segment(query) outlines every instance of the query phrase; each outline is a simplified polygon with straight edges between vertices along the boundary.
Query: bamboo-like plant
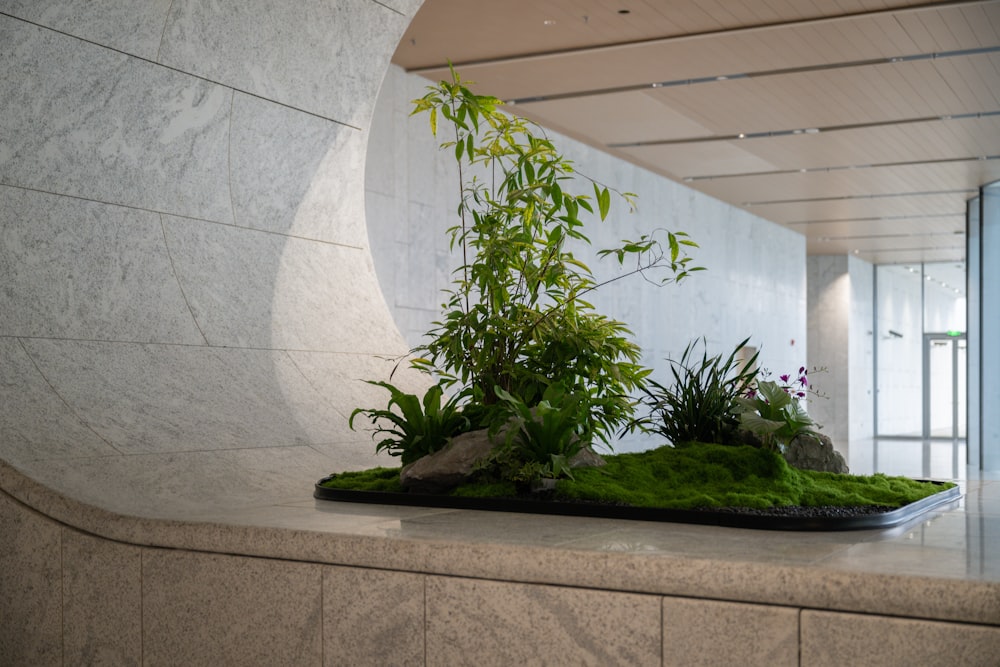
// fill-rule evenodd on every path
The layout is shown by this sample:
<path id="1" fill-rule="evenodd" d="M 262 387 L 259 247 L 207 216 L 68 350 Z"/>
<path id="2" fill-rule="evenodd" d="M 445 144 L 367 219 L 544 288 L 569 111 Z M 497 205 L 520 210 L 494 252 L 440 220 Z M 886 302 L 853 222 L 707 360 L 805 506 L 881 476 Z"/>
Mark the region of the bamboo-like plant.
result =
<path id="1" fill-rule="evenodd" d="M 443 316 L 416 350 L 415 366 L 434 373 L 467 400 L 488 408 L 499 403 L 496 387 L 529 405 L 538 404 L 547 387 L 558 384 L 568 393 L 581 396 L 590 406 L 584 430 L 607 442 L 608 436 L 632 416 L 632 394 L 641 388 L 650 371 L 639 364 L 640 352 L 625 324 L 596 312 L 586 296 L 600 286 L 587 266 L 573 255 L 571 245 L 590 244 L 583 231 L 585 214 L 596 214 L 604 221 L 611 210 L 613 194 L 631 206 L 633 195 L 591 181 L 592 194 L 574 194 L 573 166 L 535 124 L 500 111 L 501 100 L 472 93 L 452 68 L 452 80 L 440 82 L 414 103 L 413 114 L 427 113 L 435 137 L 441 123 L 448 124 L 449 139 L 440 145 L 454 153 L 462 185 L 457 224 L 449 230 L 452 247 L 460 249 L 461 261 L 443 307 Z M 630 267 L 611 281 L 640 273 L 663 284 L 682 280 L 700 267 L 691 266 L 685 249 L 697 245 L 682 232 L 663 232 L 661 236 L 650 234 L 599 253 Z M 661 277 L 652 276 L 653 269 L 662 269 Z"/>

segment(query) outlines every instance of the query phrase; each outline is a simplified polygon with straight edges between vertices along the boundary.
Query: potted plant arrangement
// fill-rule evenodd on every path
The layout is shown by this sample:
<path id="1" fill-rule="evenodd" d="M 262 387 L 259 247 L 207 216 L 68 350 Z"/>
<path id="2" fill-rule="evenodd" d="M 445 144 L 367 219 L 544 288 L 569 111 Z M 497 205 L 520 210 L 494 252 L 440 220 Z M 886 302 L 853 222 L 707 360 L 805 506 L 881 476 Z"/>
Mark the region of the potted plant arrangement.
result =
<path id="1" fill-rule="evenodd" d="M 572 192 L 574 169 L 536 125 L 501 112 L 499 99 L 472 93 L 453 69 L 451 80 L 440 82 L 414 103 L 414 114 L 427 113 L 433 134 L 446 124 L 449 138 L 441 146 L 455 154 L 462 191 L 457 223 L 448 233 L 461 258 L 439 320 L 409 362 L 438 380 L 422 397 L 405 393 L 387 381 L 371 381 L 390 393 L 385 408 L 357 408 L 350 417 L 352 429 L 360 416 L 369 419 L 378 450 L 400 458 L 402 467 L 328 476 L 317 484 L 316 497 L 369 502 L 396 502 L 614 516 L 732 523 L 726 518 L 747 516 L 792 514 L 790 508 L 844 506 L 872 509 L 869 515 L 943 499 L 943 485 L 876 475 L 868 478 L 800 470 L 789 466 L 782 454 L 795 439 L 816 434 L 798 395 L 808 386 L 803 368 L 796 387 L 758 375 L 755 364 L 736 361 L 746 339 L 727 357 L 695 357 L 695 342 L 671 366 L 674 382 L 669 388 L 652 381 L 625 324 L 596 312 L 587 295 L 603 286 L 571 249 L 587 243 L 583 216 L 607 217 L 614 199 L 631 207 L 634 195 L 591 181 L 587 194 Z M 684 233 L 663 230 L 599 252 L 623 268 L 613 281 L 639 275 L 663 285 L 683 281 L 699 269 L 686 252 L 697 245 Z M 593 450 L 623 431 L 636 429 L 663 435 L 670 443 L 647 452 L 599 457 Z M 787 527 L 773 521 L 764 527 Z"/>

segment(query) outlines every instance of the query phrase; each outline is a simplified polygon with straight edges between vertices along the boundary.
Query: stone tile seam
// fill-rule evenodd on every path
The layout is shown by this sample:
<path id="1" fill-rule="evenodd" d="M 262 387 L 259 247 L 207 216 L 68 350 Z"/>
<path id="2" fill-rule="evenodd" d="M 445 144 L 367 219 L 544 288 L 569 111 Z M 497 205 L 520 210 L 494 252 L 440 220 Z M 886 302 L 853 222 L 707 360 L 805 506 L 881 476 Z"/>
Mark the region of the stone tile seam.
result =
<path id="1" fill-rule="evenodd" d="M 383 7 L 403 17 L 409 17 L 406 13 L 383 2 L 379 0 L 372 0 L 372 3 Z"/>
<path id="2" fill-rule="evenodd" d="M 364 128 L 349 123 L 325 116 L 319 113 L 290 104 L 276 100 L 200 75 L 192 73 L 164 63 L 131 53 L 88 39 L 32 21 L 15 16 L 4 12 L 0 12 L 0 17 L 5 17 L 97 47 L 149 64 L 159 67 L 196 79 L 256 98 L 301 113 L 348 128 L 359 131 L 364 131 Z M 381 3 L 373 2 L 377 4 L 384 7 Z"/>
<path id="3" fill-rule="evenodd" d="M 356 245 L 294 234 L 290 234 L 236 224 L 234 223 L 182 215 L 174 212 L 148 208 L 65 193 L 57 192 L 0 181 L 0 186 L 13 188 L 55 197 L 60 197 L 98 204 L 160 215 L 167 215 L 171 217 L 206 224 L 210 224 L 228 227 L 238 230 L 265 234 L 348 249 L 358 251 L 368 251 L 367 246 Z"/>
<path id="4" fill-rule="evenodd" d="M 28 350 L 21 337 L 14 337 L 20 347 L 31 363 L 35 370 L 52 392 L 80 424 L 112 449 L 119 454 L 124 453 L 110 441 L 94 429 L 89 422 L 85 420 L 57 389 L 41 369 L 37 361 Z"/>
<path id="5" fill-rule="evenodd" d="M 226 136 L 227 143 L 226 152 L 227 170 L 226 179 L 226 183 L 229 193 L 230 212 L 232 216 L 232 224 L 238 227 L 238 222 L 236 212 L 236 204 L 233 185 L 234 181 L 233 172 L 233 162 L 232 158 L 233 140 L 232 142 L 235 107 L 235 90 L 230 88 L 230 106 L 228 116 L 228 128 Z"/>
<path id="6" fill-rule="evenodd" d="M 0 335 L 0 339 L 35 340 L 77 343 L 94 343 L 104 345 L 129 345 L 153 347 L 165 347 L 188 348 L 202 350 L 234 350 L 258 352 L 273 352 L 351 356 L 356 357 L 373 357 L 378 358 L 399 356 L 391 352 L 373 350 L 366 352 L 335 350 L 287 348 L 270 348 L 250 346 L 218 345 L 209 344 L 203 345 L 188 343 L 157 341 L 149 341 L 118 339 L 104 339 L 74 338 L 53 336 L 9 335 Z M 333 441 L 327 444 L 335 444 L 342 441 Z"/>
<path id="7" fill-rule="evenodd" d="M 296 361 L 291 351 L 284 350 L 284 355 L 301 378 L 315 393 L 324 403 L 345 420 L 350 419 L 340 408 L 337 404 L 328 397 L 328 393 L 322 391 L 320 387 L 316 385 L 302 369 L 300 365 Z M 335 443 L 314 443 L 317 444 L 337 444 Z"/>
<path id="8" fill-rule="evenodd" d="M 172 275 L 187 309 L 191 320 L 201 336 L 205 346 L 211 347 L 211 344 L 206 335 L 194 312 L 178 274 L 169 242 L 167 238 L 163 214 L 157 214 L 160 224 L 160 228 L 163 246 L 167 256 L 170 266 Z"/>
<path id="9" fill-rule="evenodd" d="M 165 12 L 163 22 L 163 26 L 161 30 L 160 39 L 158 44 L 155 58 L 156 62 L 160 62 L 162 51 L 166 36 L 166 33 L 170 23 L 170 18 L 175 4 L 175 0 L 171 0 L 170 4 Z"/>

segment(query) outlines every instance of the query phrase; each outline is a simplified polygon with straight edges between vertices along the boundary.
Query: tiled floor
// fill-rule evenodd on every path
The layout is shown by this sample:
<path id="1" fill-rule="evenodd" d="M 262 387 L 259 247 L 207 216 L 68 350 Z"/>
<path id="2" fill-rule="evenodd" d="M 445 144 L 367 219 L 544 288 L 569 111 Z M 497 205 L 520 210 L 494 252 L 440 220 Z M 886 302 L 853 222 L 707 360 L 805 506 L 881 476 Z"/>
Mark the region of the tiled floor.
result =
<path id="1" fill-rule="evenodd" d="M 916 478 L 952 480 L 979 479 L 1000 479 L 1000 471 L 991 475 L 975 470 L 970 471 L 966 465 L 967 449 L 965 440 L 873 439 L 852 441 L 849 446 L 848 463 L 852 473 L 866 475 L 879 472 L 891 475 L 899 475 Z"/>

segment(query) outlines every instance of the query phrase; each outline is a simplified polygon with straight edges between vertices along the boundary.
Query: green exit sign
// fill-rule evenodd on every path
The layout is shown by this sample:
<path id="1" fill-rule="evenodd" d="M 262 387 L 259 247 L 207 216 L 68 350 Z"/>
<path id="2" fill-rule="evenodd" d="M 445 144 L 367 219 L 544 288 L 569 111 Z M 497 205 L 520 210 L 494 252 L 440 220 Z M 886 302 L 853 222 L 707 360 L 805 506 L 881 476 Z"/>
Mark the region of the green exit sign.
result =
<path id="1" fill-rule="evenodd" d="M 950 330 L 946 332 L 948 336 L 953 337 L 958 337 L 963 336 L 965 332 L 953 330 Z"/>

